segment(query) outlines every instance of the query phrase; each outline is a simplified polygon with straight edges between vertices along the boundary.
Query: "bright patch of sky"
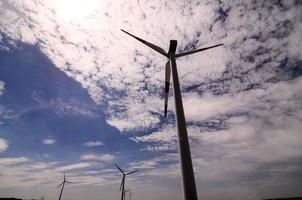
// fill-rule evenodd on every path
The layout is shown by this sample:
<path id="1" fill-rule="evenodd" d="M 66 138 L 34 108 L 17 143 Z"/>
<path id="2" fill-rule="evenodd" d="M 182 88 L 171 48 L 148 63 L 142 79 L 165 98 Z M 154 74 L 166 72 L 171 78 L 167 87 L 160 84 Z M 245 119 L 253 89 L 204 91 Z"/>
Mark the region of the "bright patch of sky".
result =
<path id="1" fill-rule="evenodd" d="M 75 184 L 67 186 L 63 199 L 97 199 L 101 196 L 108 200 L 119 198 L 120 173 L 113 165 L 117 162 L 125 171 L 136 169 L 141 170 L 126 180 L 127 189 L 133 189 L 132 199 L 181 199 L 181 190 L 172 91 L 170 95 L 167 120 L 163 116 L 164 72 L 165 58 L 121 32 L 121 28 L 158 45 L 167 50 L 170 39 L 178 39 L 178 52 L 195 49 L 224 42 L 224 46 L 190 56 L 181 58 L 177 60 L 199 199 L 257 199 L 302 195 L 299 187 L 302 182 L 302 138 L 301 133 L 302 125 L 302 54 L 300 49 L 302 45 L 302 4 L 298 1 L 207 1 L 134 1 L 32 0 L 5 0 L 0 2 L 0 197 L 14 196 L 29 199 L 43 196 L 47 199 L 58 199 L 58 191 L 54 189 L 62 180 L 64 171 Z"/>
<path id="2" fill-rule="evenodd" d="M 1 138 L 0 139 L 0 153 L 6 151 L 8 147 L 8 142 L 5 140 Z"/>
<path id="3" fill-rule="evenodd" d="M 101 146 L 104 144 L 100 141 L 88 141 L 90 142 L 86 142 L 84 145 L 88 147 L 92 147 Z"/>
<path id="4" fill-rule="evenodd" d="M 54 140 L 50 138 L 46 138 L 48 139 L 43 139 L 42 142 L 43 144 L 50 145 L 55 143 L 55 140 Z"/>

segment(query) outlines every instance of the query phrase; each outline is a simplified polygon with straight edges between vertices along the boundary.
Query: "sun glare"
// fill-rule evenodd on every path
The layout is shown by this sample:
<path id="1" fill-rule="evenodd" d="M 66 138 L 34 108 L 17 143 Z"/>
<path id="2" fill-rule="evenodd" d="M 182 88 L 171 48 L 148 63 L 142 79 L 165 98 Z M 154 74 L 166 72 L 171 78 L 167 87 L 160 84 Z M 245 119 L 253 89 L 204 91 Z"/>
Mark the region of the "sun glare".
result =
<path id="1" fill-rule="evenodd" d="M 81 21 L 93 14 L 95 10 L 99 7 L 102 1 L 103 0 L 53 0 L 55 11 L 59 18 L 66 21 Z"/>

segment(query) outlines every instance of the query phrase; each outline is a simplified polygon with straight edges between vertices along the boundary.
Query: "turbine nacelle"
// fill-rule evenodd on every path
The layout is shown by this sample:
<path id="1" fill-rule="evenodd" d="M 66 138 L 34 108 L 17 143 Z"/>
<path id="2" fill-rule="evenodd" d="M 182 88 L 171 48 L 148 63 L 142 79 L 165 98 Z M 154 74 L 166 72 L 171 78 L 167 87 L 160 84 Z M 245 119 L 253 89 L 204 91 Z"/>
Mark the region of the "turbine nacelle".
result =
<path id="1" fill-rule="evenodd" d="M 168 54 L 170 58 L 171 55 L 175 55 L 177 46 L 177 40 L 170 40 L 170 44 Z"/>

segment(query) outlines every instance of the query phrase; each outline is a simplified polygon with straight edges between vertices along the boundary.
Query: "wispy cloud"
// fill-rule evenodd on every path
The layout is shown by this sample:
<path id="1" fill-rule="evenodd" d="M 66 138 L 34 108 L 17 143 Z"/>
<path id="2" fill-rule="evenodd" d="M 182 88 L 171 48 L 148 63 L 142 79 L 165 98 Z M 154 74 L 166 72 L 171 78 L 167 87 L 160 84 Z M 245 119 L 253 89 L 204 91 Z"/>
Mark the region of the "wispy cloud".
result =
<path id="1" fill-rule="evenodd" d="M 6 151 L 9 146 L 8 143 L 8 141 L 4 139 L 0 138 L 0 153 Z"/>
<path id="2" fill-rule="evenodd" d="M 45 108 L 48 108 L 55 113 L 60 116 L 70 115 L 72 116 L 76 116 L 80 115 L 81 116 L 92 117 L 96 117 L 97 115 L 97 109 L 93 107 L 92 109 L 93 105 L 89 105 L 83 102 L 81 102 L 75 99 L 64 100 L 60 98 L 52 99 L 48 99 L 44 97 L 42 93 L 37 92 L 33 94 L 33 99 L 41 106 Z"/>
<path id="3" fill-rule="evenodd" d="M 51 163 L 40 162 L 37 162 L 33 163 L 29 166 L 34 169 L 39 170 L 47 169 L 53 167 L 53 164 Z"/>
<path id="4" fill-rule="evenodd" d="M 18 187 L 19 189 L 26 188 L 28 191 L 28 188 L 35 190 L 34 188 L 38 186 L 40 187 L 53 188 L 57 186 L 59 182 L 63 177 L 62 173 L 67 171 L 67 176 L 68 180 L 73 181 L 75 186 L 94 185 L 108 185 L 112 184 L 115 177 L 110 174 L 102 175 L 101 176 L 100 171 L 95 171 L 94 175 L 90 175 L 91 170 L 88 170 L 90 166 L 94 166 L 94 163 L 81 163 L 69 164 L 61 166 L 59 163 L 47 162 L 36 162 L 32 160 L 28 159 L 24 157 L 19 157 L 15 158 L 7 158 L 3 162 L 2 157 L 0 163 L 1 179 L 6 181 L 0 181 L 0 190 L 9 187 Z"/>
<path id="5" fill-rule="evenodd" d="M 16 164 L 25 163 L 30 161 L 30 159 L 25 157 L 8 157 L 6 158 L 0 158 L 0 165 L 12 165 Z"/>
<path id="6" fill-rule="evenodd" d="M 104 144 L 100 141 L 96 140 L 97 141 L 89 141 L 85 143 L 84 142 L 84 146 L 90 147 L 101 146 Z"/>
<path id="7" fill-rule="evenodd" d="M 99 155 L 91 153 L 92 154 L 85 154 L 81 155 L 80 159 L 82 160 L 86 160 L 101 161 L 105 162 L 107 161 L 111 161 L 115 159 L 115 156 L 114 156 L 110 154 L 101 154 Z"/>
<path id="8" fill-rule="evenodd" d="M 64 166 L 62 166 L 55 169 L 58 171 L 63 171 L 61 172 L 75 170 L 80 169 L 87 168 L 93 165 L 91 163 L 83 162 L 81 163 L 72 164 Z"/>
<path id="9" fill-rule="evenodd" d="M 5 83 L 4 82 L 0 80 L 0 96 L 3 95 L 5 88 Z"/>
<path id="10" fill-rule="evenodd" d="M 43 139 L 42 142 L 43 144 L 48 145 L 54 144 L 56 141 L 55 140 L 50 138 L 45 138 L 47 139 Z"/>
<path id="11" fill-rule="evenodd" d="M 178 160 L 178 155 L 175 153 L 168 153 L 154 158 L 133 162 L 129 164 L 131 167 L 139 169 L 156 169 L 160 167 L 164 167 L 166 165 L 175 164 Z M 161 165 L 164 163 L 165 165 Z"/>
<path id="12" fill-rule="evenodd" d="M 168 124 L 157 131 L 153 132 L 150 134 L 143 136 L 139 136 L 131 138 L 133 140 L 138 143 L 143 143 L 146 145 L 145 146 L 142 150 L 153 152 L 158 151 L 163 151 L 176 150 L 177 146 L 177 140 L 176 129 L 173 124 Z"/>

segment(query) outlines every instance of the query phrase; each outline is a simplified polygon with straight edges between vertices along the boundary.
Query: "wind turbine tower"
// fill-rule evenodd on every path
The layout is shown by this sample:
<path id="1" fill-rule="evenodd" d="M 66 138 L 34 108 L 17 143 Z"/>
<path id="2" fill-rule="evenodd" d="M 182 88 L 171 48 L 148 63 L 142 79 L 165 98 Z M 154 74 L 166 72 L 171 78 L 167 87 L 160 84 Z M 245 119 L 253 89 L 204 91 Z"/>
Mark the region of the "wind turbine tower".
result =
<path id="1" fill-rule="evenodd" d="M 122 176 L 123 174 L 121 183 L 120 187 L 121 195 L 121 200 L 122 200 L 126 199 L 124 197 L 127 191 L 125 191 L 125 180 L 126 176 L 134 173 L 138 171 L 139 170 L 136 170 L 126 173 L 116 164 L 115 165 L 119 170 L 122 174 Z"/>
<path id="2" fill-rule="evenodd" d="M 165 68 L 165 95 L 164 114 L 165 118 L 167 114 L 168 98 L 169 90 L 171 73 L 172 71 L 172 77 L 174 93 L 176 122 L 178 137 L 179 152 L 180 158 L 182 177 L 183 192 L 184 200 L 198 200 L 197 194 L 195 180 L 194 176 L 189 142 L 188 138 L 185 118 L 182 100 L 179 81 L 176 63 L 176 58 L 192 54 L 210 49 L 216 47 L 223 45 L 224 44 L 219 44 L 191 51 L 176 54 L 177 40 L 170 40 L 169 52 L 167 52 L 161 48 L 134 35 L 126 31 L 120 30 L 146 45 L 164 56 L 168 59 Z"/>
<path id="3" fill-rule="evenodd" d="M 61 200 L 62 194 L 64 189 L 65 183 L 71 184 L 72 182 L 66 180 L 66 177 L 64 173 L 64 178 L 62 183 L 58 185 L 57 189 L 58 188 L 61 187 L 60 196 L 59 195 L 59 200 Z"/>

